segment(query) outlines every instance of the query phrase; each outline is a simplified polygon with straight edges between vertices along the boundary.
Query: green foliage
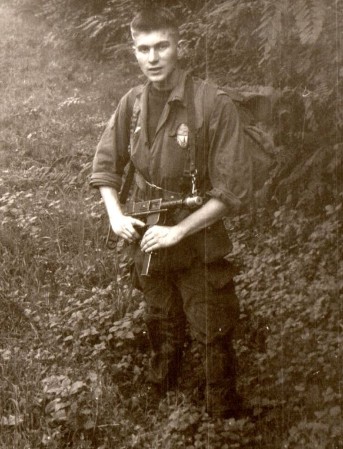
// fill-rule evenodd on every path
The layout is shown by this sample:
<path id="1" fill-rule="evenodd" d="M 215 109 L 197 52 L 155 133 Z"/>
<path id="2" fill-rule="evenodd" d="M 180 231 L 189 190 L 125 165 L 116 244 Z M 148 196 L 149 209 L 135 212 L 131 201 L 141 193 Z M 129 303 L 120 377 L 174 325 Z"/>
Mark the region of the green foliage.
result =
<path id="1" fill-rule="evenodd" d="M 212 420 L 205 414 L 198 376 L 199 362 L 197 350 L 189 340 L 185 347 L 185 364 L 179 387 L 159 401 L 146 384 L 145 376 L 148 360 L 148 343 L 144 325 L 142 296 L 130 287 L 129 264 L 120 247 L 117 253 L 104 247 L 107 223 L 99 197 L 87 187 L 91 158 L 102 128 L 123 92 L 135 82 L 116 65 L 77 59 L 77 54 L 68 50 L 63 40 L 35 19 L 25 20 L 2 6 L 0 50 L 4 65 L 0 86 L 2 96 L 0 150 L 0 447 L 20 449 L 37 448 L 158 449 L 303 448 L 337 449 L 340 445 L 341 407 L 341 349 L 342 233 L 340 182 L 339 172 L 341 145 L 331 146 L 322 141 L 318 150 L 313 151 L 311 142 L 302 150 L 300 164 L 288 173 L 277 197 L 288 201 L 232 220 L 227 224 L 234 242 L 233 261 L 241 263 L 242 269 L 236 279 L 242 310 L 235 342 L 239 360 L 239 389 L 253 409 L 255 420 Z M 188 21 L 182 29 L 192 37 L 192 28 L 201 30 L 204 2 L 178 3 L 180 11 L 194 11 L 194 22 Z M 108 1 L 98 2 L 68 2 L 71 8 L 77 6 L 85 21 L 92 15 L 100 14 Z M 232 2 L 207 2 L 216 17 L 230 18 Z M 58 22 L 62 0 L 45 2 L 45 13 Z M 246 2 L 240 2 L 235 16 L 248 19 Z M 318 185 L 330 187 L 325 195 L 316 191 L 319 173 L 325 174 Z M 242 51 L 250 30 L 243 27 L 241 37 Z M 261 2 L 251 2 L 252 11 L 262 12 Z M 41 3 L 27 0 L 25 9 L 37 8 Z M 308 190 L 307 200 L 302 202 L 301 190 Z M 191 44 L 202 50 L 196 36 Z M 66 8 L 65 25 L 68 32 L 69 16 Z"/>
<path id="2" fill-rule="evenodd" d="M 17 4 L 26 12 L 31 11 L 39 17 L 43 16 L 52 25 L 51 40 L 58 42 L 61 24 L 65 35 L 82 56 L 109 60 L 119 64 L 124 75 L 130 78 L 137 70 L 131 48 L 129 24 L 135 11 L 145 5 L 166 5 L 171 7 L 180 19 L 181 37 L 186 40 L 185 53 L 183 64 L 197 74 L 210 78 L 222 85 L 238 86 L 247 90 L 258 91 L 261 85 L 274 86 L 288 103 L 288 124 L 278 114 L 274 114 L 274 128 L 270 131 L 276 140 L 276 145 L 280 145 L 277 128 L 283 128 L 280 151 L 280 159 L 273 185 L 273 194 L 279 204 L 289 200 L 293 205 L 306 203 L 312 206 L 319 202 L 331 201 L 341 190 L 341 163 L 336 145 L 340 145 L 342 140 L 343 115 L 340 100 L 342 96 L 341 53 L 339 34 L 339 25 L 343 20 L 342 10 L 334 0 L 254 0 L 222 0 L 185 2 L 181 0 L 170 2 L 155 0 L 135 2 L 131 0 L 74 1 L 58 0 L 17 0 Z M 88 103 L 75 93 L 64 106 L 77 107 L 78 102 Z M 37 133 L 31 135 L 32 146 L 36 144 Z M 336 160 L 336 173 L 330 178 Z M 302 179 L 306 180 L 305 194 L 303 181 L 299 184 Z"/>
<path id="3" fill-rule="evenodd" d="M 342 414 L 339 405 L 341 397 L 336 387 L 340 384 L 340 347 L 342 343 L 339 330 L 340 298 L 342 274 L 341 225 L 340 220 L 341 206 L 326 206 L 326 220 L 311 219 L 303 213 L 284 207 L 277 211 L 268 219 L 262 216 L 257 221 L 250 237 L 244 232 L 235 243 L 236 251 L 235 258 L 241 257 L 244 268 L 237 278 L 242 307 L 241 328 L 237 343 L 239 358 L 244 364 L 241 368 L 243 373 L 250 372 L 243 382 L 248 390 L 254 388 L 253 404 L 257 413 L 265 407 L 270 408 L 269 419 L 274 429 L 279 426 L 280 414 L 286 414 L 289 406 L 293 411 L 287 418 L 292 422 L 288 437 L 284 436 L 285 447 L 334 447 L 338 442 L 338 423 L 337 416 Z M 235 224 L 237 230 L 242 230 L 242 217 Z M 257 350 L 251 354 L 252 342 Z"/>

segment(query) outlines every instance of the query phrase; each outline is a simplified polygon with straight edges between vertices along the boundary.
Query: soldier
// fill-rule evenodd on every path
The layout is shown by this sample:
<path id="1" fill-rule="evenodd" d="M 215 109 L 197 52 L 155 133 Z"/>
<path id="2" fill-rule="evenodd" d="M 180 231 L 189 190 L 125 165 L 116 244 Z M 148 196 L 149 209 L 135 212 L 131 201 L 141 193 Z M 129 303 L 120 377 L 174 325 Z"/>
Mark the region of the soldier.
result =
<path id="1" fill-rule="evenodd" d="M 175 16 L 166 7 L 150 10 L 143 10 L 135 16 L 131 24 L 134 54 L 147 81 L 146 85 L 133 88 L 121 99 L 102 136 L 95 155 L 91 185 L 99 188 L 106 207 L 113 232 L 134 246 L 135 278 L 144 294 L 146 302 L 145 320 L 151 345 L 151 355 L 148 378 L 162 393 L 175 385 L 184 344 L 185 328 L 187 322 L 192 336 L 201 346 L 206 385 L 205 399 L 208 413 L 214 417 L 237 417 L 241 411 L 241 399 L 236 390 L 236 361 L 232 341 L 232 334 L 239 315 L 239 307 L 233 283 L 231 265 L 224 257 L 230 250 L 222 218 L 235 213 L 250 193 L 250 163 L 244 149 L 241 127 L 237 111 L 232 101 L 215 86 L 194 77 L 179 67 L 179 60 L 182 48 Z M 146 230 L 144 220 L 124 215 L 118 196 L 122 183 L 124 168 L 131 159 L 135 169 L 134 199 L 171 198 L 182 198 L 187 195 L 202 195 L 205 200 L 201 207 L 191 212 L 177 210 L 169 214 L 165 223 L 152 226 Z M 149 276 L 141 276 L 142 261 L 145 254 L 152 254 Z"/>

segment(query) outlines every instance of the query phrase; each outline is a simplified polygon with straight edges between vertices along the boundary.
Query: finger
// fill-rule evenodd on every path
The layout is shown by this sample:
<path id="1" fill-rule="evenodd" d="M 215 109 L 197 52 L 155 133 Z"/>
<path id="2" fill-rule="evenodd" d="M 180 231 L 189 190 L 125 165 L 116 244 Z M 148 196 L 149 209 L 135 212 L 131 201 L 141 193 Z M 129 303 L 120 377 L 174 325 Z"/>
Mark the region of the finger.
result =
<path id="1" fill-rule="evenodd" d="M 133 227 L 133 231 L 131 233 L 131 237 L 135 240 L 140 239 L 141 237 L 141 236 L 138 231 L 134 228 Z"/>
<path id="2" fill-rule="evenodd" d="M 151 242 L 156 239 L 156 236 L 155 235 L 151 233 L 150 234 L 145 233 L 143 237 L 144 244 L 146 242 Z"/>
<path id="3" fill-rule="evenodd" d="M 126 240 L 130 242 L 134 241 L 136 238 L 135 236 L 136 232 L 133 227 L 132 230 L 128 229 L 123 230 L 122 235 L 122 237 Z"/>
<path id="4" fill-rule="evenodd" d="M 153 252 L 159 249 L 161 249 L 161 245 L 158 243 L 156 242 L 150 245 L 148 245 L 147 253 L 148 252 Z"/>
<path id="5" fill-rule="evenodd" d="M 142 221 L 138 219 L 133 218 L 132 220 L 132 224 L 135 226 L 142 227 L 147 226 L 145 225 L 147 224 Z"/>
<path id="6" fill-rule="evenodd" d="M 148 227 L 146 232 L 145 235 L 149 235 L 148 236 L 156 233 L 158 229 L 158 226 L 154 225 L 155 226 Z"/>
<path id="7" fill-rule="evenodd" d="M 131 235 L 126 233 L 122 235 L 122 238 L 126 241 L 131 243 L 132 241 L 133 243 L 133 239 Z"/>
<path id="8" fill-rule="evenodd" d="M 152 235 L 147 232 L 149 231 L 145 231 L 142 237 L 142 242 L 146 242 L 147 240 L 148 238 L 149 240 L 149 234 L 150 236 Z"/>
<path id="9" fill-rule="evenodd" d="M 144 243 L 142 240 L 141 245 L 141 250 L 145 252 L 149 252 L 151 248 L 152 244 L 148 242 L 144 241 Z"/>
<path id="10" fill-rule="evenodd" d="M 146 252 L 147 253 L 154 251 L 160 248 L 162 246 L 156 241 L 149 241 L 151 242 L 146 242 L 143 244 L 141 246 L 142 251 Z"/>
<path id="11" fill-rule="evenodd" d="M 151 232 L 149 228 L 148 227 L 144 233 L 143 237 L 144 239 L 148 237 L 150 234 L 151 236 Z"/>
<path id="12" fill-rule="evenodd" d="M 133 241 L 130 237 L 124 236 L 123 239 L 128 243 L 132 243 Z"/>
<path id="13" fill-rule="evenodd" d="M 145 249 L 141 248 L 142 252 L 146 253 L 150 253 L 153 252 L 154 248 L 155 250 L 159 248 L 156 247 L 149 246 L 145 248 L 143 248 Z"/>
<path id="14" fill-rule="evenodd" d="M 142 241 L 140 245 L 141 250 L 145 252 L 147 250 L 148 246 L 147 242 L 143 241 Z"/>
<path id="15" fill-rule="evenodd" d="M 140 238 L 140 235 L 136 228 L 135 230 L 135 225 L 134 223 L 130 223 L 127 227 L 127 231 L 132 238 L 136 239 Z"/>

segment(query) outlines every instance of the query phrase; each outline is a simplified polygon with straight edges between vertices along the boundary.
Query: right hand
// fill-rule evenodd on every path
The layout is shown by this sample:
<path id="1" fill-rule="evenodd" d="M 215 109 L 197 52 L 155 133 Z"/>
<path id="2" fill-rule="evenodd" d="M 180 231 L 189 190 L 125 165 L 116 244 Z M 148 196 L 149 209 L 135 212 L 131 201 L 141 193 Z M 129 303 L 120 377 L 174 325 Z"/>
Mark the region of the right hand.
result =
<path id="1" fill-rule="evenodd" d="M 117 215 L 110 220 L 112 229 L 115 234 L 130 243 L 141 238 L 141 234 L 137 230 L 136 228 L 142 228 L 147 225 L 142 221 L 133 217 L 124 215 Z"/>

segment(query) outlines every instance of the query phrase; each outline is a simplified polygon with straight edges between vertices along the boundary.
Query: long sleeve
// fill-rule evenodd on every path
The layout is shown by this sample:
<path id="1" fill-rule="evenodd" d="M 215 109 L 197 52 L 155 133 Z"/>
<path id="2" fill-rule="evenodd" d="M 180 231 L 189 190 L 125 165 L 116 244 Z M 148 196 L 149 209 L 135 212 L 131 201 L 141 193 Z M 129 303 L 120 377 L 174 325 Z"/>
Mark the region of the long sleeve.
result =
<path id="1" fill-rule="evenodd" d="M 109 186 L 119 191 L 121 186 L 124 169 L 129 159 L 129 154 L 128 150 L 130 135 L 130 125 L 134 96 L 134 89 L 131 89 L 120 101 L 115 112 L 110 119 L 97 146 L 96 153 L 93 162 L 93 169 L 90 182 L 91 187 Z"/>
<path id="2" fill-rule="evenodd" d="M 250 197 L 252 188 L 251 179 L 251 160 L 248 152 L 244 144 L 244 139 L 243 128 L 239 118 L 238 112 L 233 102 L 227 95 L 218 94 L 209 121 L 209 156 L 208 161 L 209 175 L 212 187 L 208 195 L 219 199 L 225 203 L 231 211 L 237 211 Z"/>

